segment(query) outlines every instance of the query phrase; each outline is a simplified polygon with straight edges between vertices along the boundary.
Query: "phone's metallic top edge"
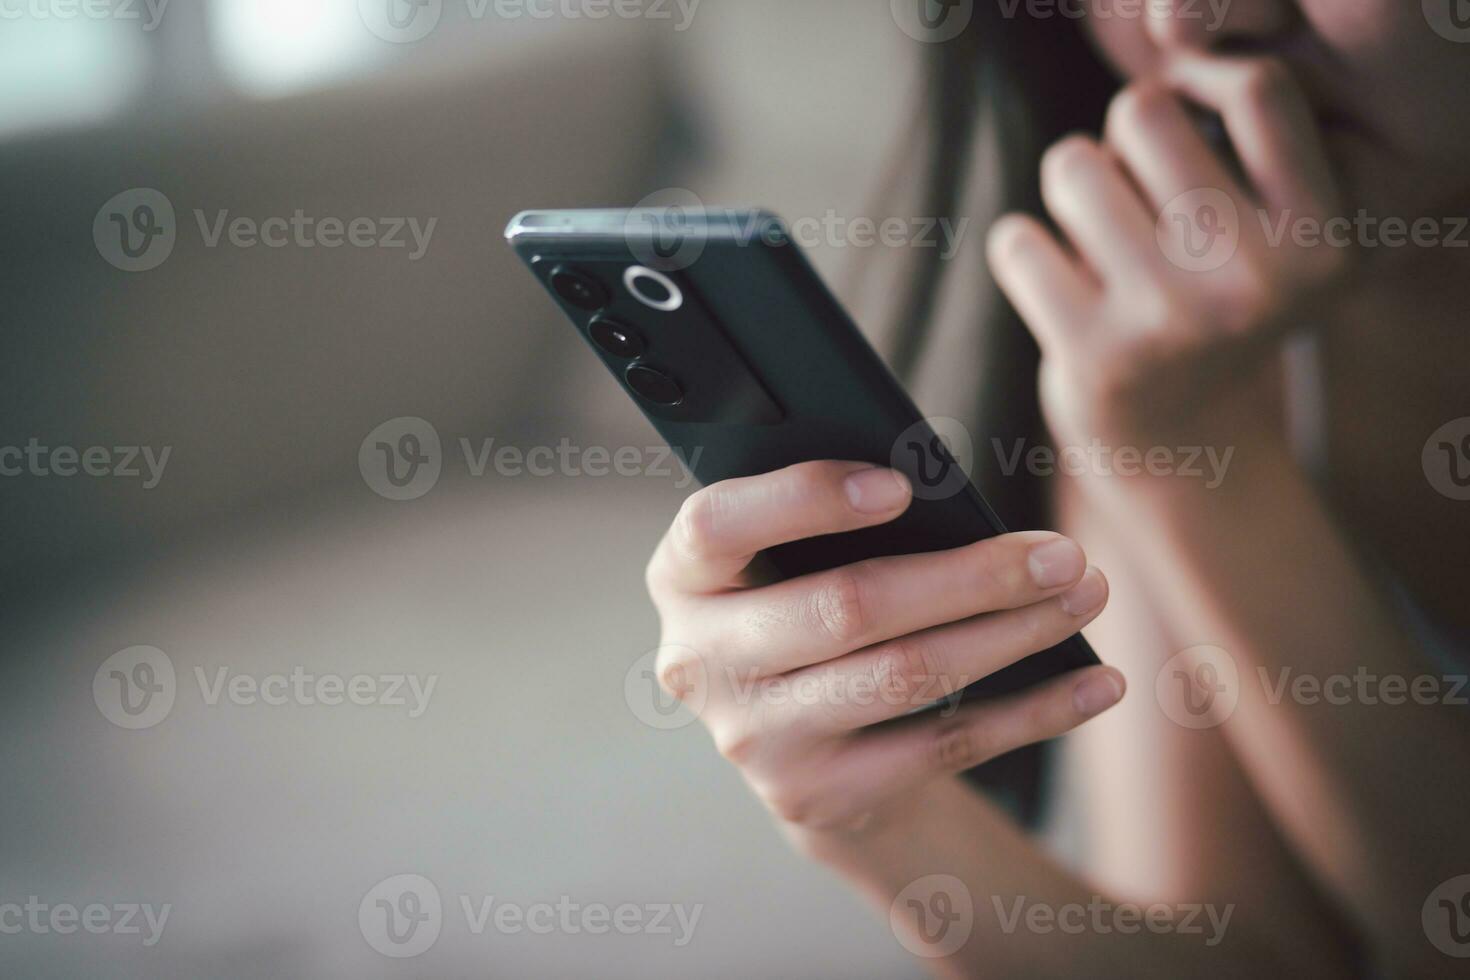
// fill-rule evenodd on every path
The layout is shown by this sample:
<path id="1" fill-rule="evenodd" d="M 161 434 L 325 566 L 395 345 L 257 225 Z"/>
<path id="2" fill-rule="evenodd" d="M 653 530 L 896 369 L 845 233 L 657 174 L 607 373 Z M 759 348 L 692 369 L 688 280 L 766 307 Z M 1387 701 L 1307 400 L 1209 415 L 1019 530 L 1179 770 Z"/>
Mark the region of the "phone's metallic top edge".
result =
<path id="1" fill-rule="evenodd" d="M 606 238 L 622 238 L 651 233 L 651 229 L 666 224 L 672 208 L 639 208 L 635 209 L 540 210 L 523 211 L 511 219 L 504 232 L 506 240 L 512 242 L 529 235 Z M 749 208 L 679 209 L 679 220 L 684 227 L 693 226 L 710 236 L 741 233 L 771 221 L 783 229 L 785 225 L 778 216 L 768 210 Z M 644 215 L 655 221 L 638 220 Z"/>

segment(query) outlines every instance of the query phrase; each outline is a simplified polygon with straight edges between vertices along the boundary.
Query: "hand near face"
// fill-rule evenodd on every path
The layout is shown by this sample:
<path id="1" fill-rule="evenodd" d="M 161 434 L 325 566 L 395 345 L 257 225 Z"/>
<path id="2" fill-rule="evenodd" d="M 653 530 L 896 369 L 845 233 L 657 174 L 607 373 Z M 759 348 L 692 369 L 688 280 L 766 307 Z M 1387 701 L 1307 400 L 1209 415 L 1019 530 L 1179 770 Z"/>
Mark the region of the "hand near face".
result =
<path id="1" fill-rule="evenodd" d="M 1282 228 L 1325 223 L 1339 205 L 1333 176 L 1308 101 L 1287 70 L 1276 60 L 1190 54 L 1172 60 L 1163 78 L 1135 82 L 1117 96 L 1108 113 L 1103 141 L 1073 135 L 1046 153 L 1041 176 L 1043 198 L 1057 233 L 1030 215 L 1006 216 L 991 229 L 989 252 L 993 275 L 1038 339 L 1044 356 L 1042 397 L 1058 439 L 1147 438 L 1208 408 L 1211 399 L 1238 382 L 1345 272 L 1349 251 L 1326 244 L 1302 245 Z M 1195 105 L 1219 115 L 1239 166 L 1210 143 L 1190 113 Z"/>

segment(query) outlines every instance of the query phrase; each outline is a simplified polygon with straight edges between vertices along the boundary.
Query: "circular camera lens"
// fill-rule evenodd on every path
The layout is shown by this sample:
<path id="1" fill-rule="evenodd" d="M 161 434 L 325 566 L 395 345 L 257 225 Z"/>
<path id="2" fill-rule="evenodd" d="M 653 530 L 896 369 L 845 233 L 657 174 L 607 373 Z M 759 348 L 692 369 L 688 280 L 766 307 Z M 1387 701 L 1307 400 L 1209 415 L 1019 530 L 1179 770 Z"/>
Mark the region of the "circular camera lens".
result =
<path id="1" fill-rule="evenodd" d="M 598 347 L 611 356 L 631 360 L 640 356 L 646 351 L 646 345 L 640 334 L 632 328 L 615 320 L 603 317 L 596 317 L 589 326 L 589 334 Z"/>
<path id="2" fill-rule="evenodd" d="M 660 371 L 642 364 L 635 364 L 626 371 L 626 378 L 631 388 L 641 397 L 655 404 L 667 406 L 676 406 L 684 400 L 684 391 L 672 378 Z"/>
<path id="3" fill-rule="evenodd" d="M 599 282 L 577 269 L 563 265 L 559 265 L 552 270 L 549 279 L 551 287 L 564 301 L 581 309 L 593 311 L 606 307 L 608 301 L 608 292 Z"/>

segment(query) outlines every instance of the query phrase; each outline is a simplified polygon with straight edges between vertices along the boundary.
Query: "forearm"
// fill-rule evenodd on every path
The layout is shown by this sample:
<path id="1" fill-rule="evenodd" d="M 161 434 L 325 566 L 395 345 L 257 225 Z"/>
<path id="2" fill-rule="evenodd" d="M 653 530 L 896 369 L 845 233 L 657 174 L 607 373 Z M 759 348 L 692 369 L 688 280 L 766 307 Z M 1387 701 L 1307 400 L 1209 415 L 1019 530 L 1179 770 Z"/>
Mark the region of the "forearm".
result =
<path id="1" fill-rule="evenodd" d="M 1088 628 L 1088 637 L 1103 658 L 1126 675 L 1132 695 L 1110 713 L 1079 730 L 1062 743 L 1055 780 L 1059 803 L 1085 815 L 1080 856 L 1089 877 L 1117 891 L 1183 901 L 1203 895 L 1267 894 L 1278 908 L 1291 910 L 1262 917 L 1258 927 L 1284 942 L 1341 943 L 1345 930 L 1276 828 L 1224 734 L 1217 729 L 1186 729 L 1162 711 L 1155 693 L 1155 677 L 1181 644 L 1160 620 L 1152 592 L 1139 578 L 1132 549 L 1115 522 L 1107 521 L 1073 493 L 1057 502 L 1058 517 L 1100 567 L 1107 569 L 1113 595 L 1107 612 Z"/>
<path id="2" fill-rule="evenodd" d="M 1330 678 L 1401 677 L 1410 682 L 1434 671 L 1432 664 L 1413 646 L 1281 441 L 1264 435 L 1238 450 L 1234 469 L 1218 488 L 1210 491 L 1189 480 L 1155 479 L 1113 489 L 1120 516 L 1135 528 L 1135 542 L 1176 635 L 1225 647 L 1238 668 L 1239 703 L 1222 728 L 1279 824 L 1333 892 L 1390 948 L 1407 940 L 1418 951 L 1420 905 L 1438 883 L 1465 870 L 1467 851 L 1462 822 L 1467 802 L 1462 781 L 1444 775 L 1465 772 L 1470 756 L 1465 709 L 1402 696 L 1391 699 L 1342 681 L 1318 691 Z"/>
<path id="3" fill-rule="evenodd" d="M 1270 948 L 1255 923 L 1271 917 L 1270 895 L 1215 895 L 1167 905 L 1109 897 L 1066 870 L 976 792 L 957 779 L 934 783 L 904 821 L 857 833 L 789 831 L 800 849 L 853 883 L 896 930 L 907 949 L 925 948 L 919 933 L 921 914 L 938 951 L 968 929 L 968 938 L 950 955 L 924 959 L 938 975 L 954 977 L 1128 977 L 1232 976 L 1264 968 L 1305 978 L 1349 975 L 1338 951 L 1295 936 L 1293 942 Z M 952 875 L 961 885 L 937 883 L 943 895 L 915 883 L 934 875 Z M 949 929 L 940 928 L 940 911 L 951 912 Z"/>

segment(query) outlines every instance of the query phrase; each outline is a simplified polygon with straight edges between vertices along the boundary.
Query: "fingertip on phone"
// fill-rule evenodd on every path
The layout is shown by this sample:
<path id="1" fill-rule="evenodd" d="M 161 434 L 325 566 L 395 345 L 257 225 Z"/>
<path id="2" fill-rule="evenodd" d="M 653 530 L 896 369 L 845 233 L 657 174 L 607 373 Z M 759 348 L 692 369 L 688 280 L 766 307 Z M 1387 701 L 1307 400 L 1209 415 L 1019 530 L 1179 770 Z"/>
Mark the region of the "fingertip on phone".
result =
<path id="1" fill-rule="evenodd" d="M 1060 597 L 1061 605 L 1067 614 L 1074 617 L 1085 617 L 1097 611 L 1106 603 L 1108 596 L 1108 587 L 1106 579 L 1096 567 L 1088 567 L 1078 583 Z"/>
<path id="2" fill-rule="evenodd" d="M 1126 683 L 1120 673 L 1112 668 L 1104 667 L 1090 672 L 1078 683 L 1073 692 L 1074 707 L 1083 716 L 1092 717 L 1112 707 L 1121 701 L 1126 690 Z"/>
<path id="3" fill-rule="evenodd" d="M 882 468 L 873 468 L 856 472 L 846 478 L 844 488 L 850 506 L 858 513 L 871 516 L 893 513 L 906 508 L 912 498 L 911 486 L 904 475 L 894 470 Z"/>

